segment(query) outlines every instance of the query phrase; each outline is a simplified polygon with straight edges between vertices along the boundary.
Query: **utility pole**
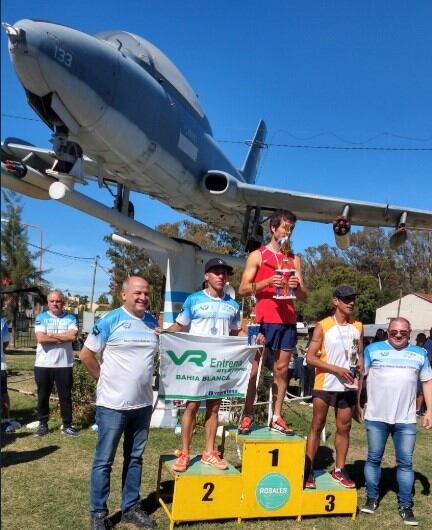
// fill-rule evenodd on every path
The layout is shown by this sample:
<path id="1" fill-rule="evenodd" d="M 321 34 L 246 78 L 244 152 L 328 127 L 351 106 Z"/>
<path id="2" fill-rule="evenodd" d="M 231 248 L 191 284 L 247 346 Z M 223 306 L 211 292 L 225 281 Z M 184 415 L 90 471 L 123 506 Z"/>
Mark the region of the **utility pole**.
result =
<path id="1" fill-rule="evenodd" d="M 90 310 L 92 313 L 93 309 L 94 293 L 95 288 L 96 272 L 98 264 L 98 260 L 100 259 L 100 256 L 97 255 L 95 258 L 94 264 L 93 265 L 94 269 L 93 271 L 92 286 L 90 302 Z"/>

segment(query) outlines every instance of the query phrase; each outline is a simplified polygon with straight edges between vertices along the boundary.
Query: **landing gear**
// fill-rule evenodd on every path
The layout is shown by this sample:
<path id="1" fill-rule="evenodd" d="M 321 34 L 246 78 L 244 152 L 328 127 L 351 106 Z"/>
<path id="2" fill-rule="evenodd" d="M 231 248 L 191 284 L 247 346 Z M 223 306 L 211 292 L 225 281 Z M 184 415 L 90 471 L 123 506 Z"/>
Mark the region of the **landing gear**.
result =
<path id="1" fill-rule="evenodd" d="M 83 178 L 83 152 L 79 144 L 68 140 L 68 130 L 61 127 L 57 127 L 52 139 L 53 149 L 57 160 L 55 162 L 52 169 L 60 173 L 69 174 L 74 177 Z"/>
<path id="2" fill-rule="evenodd" d="M 246 212 L 244 221 L 243 225 L 242 236 L 241 240 L 245 245 L 245 250 L 249 253 L 257 249 L 262 245 L 263 239 L 263 228 L 261 222 L 261 209 L 258 207 L 248 207 Z"/>
<path id="3" fill-rule="evenodd" d="M 129 199 L 130 189 L 122 184 L 117 184 L 117 192 L 114 203 L 114 208 L 118 211 L 126 215 L 130 218 L 134 219 L 134 207 L 133 203 Z"/>

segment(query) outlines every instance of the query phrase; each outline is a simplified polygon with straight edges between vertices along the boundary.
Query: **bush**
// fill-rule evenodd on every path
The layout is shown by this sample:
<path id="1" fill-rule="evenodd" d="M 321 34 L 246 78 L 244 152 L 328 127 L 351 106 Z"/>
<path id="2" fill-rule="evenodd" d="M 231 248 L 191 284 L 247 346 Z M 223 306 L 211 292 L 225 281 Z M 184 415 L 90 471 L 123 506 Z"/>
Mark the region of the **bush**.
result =
<path id="1" fill-rule="evenodd" d="M 94 423 L 95 405 L 95 398 L 96 382 L 90 375 L 86 369 L 79 360 L 75 360 L 73 368 L 73 377 L 74 379 L 72 391 L 73 416 L 76 423 L 82 426 L 88 426 Z"/>

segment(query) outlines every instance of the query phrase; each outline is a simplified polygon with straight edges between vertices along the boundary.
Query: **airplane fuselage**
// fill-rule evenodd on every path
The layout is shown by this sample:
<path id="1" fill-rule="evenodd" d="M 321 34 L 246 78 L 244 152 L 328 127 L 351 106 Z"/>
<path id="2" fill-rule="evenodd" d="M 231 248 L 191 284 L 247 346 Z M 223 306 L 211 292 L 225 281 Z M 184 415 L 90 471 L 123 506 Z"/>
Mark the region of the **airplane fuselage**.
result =
<path id="1" fill-rule="evenodd" d="M 88 156 L 97 162 L 104 176 L 120 182 L 134 190 L 148 194 L 178 210 L 187 212 L 200 219 L 215 221 L 214 213 L 210 215 L 211 205 L 207 196 L 201 193 L 200 182 L 205 174 L 214 169 L 228 173 L 240 181 L 244 181 L 242 174 L 234 167 L 215 142 L 207 119 L 190 88 L 183 90 L 193 106 L 172 83 L 179 79 L 181 89 L 186 82 L 179 72 L 162 53 L 145 40 L 125 32 L 107 33 L 91 36 L 68 27 L 39 21 L 23 20 L 13 26 L 20 30 L 20 36 L 10 44 L 10 53 L 17 74 L 26 91 L 33 108 L 50 127 L 67 127 L 69 139 L 79 144 Z M 241 224 L 234 216 L 230 223 L 238 228 Z M 164 68 L 158 68 L 157 61 L 164 62 Z M 172 79 L 165 78 L 164 73 L 171 75 Z"/>

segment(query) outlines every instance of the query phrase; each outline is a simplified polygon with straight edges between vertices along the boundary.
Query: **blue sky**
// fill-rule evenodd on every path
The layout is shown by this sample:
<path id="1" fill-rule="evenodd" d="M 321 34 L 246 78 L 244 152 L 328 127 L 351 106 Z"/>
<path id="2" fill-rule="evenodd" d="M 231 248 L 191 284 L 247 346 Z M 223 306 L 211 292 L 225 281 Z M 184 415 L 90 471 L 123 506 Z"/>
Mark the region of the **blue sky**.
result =
<path id="1" fill-rule="evenodd" d="M 215 138 L 221 141 L 250 139 L 261 117 L 267 122 L 269 143 L 292 145 L 431 148 L 432 40 L 432 4 L 429 0 L 333 1 L 318 0 L 214 1 L 171 0 L 75 1 L 68 5 L 54 0 L 2 0 L 1 20 L 12 23 L 22 18 L 38 18 L 66 24 L 91 34 L 112 29 L 126 30 L 143 36 L 162 49 L 184 74 L 198 95 L 212 126 Z M 257 180 L 258 184 L 295 190 L 426 209 L 431 208 L 432 151 L 392 151 L 305 149 L 272 147 L 266 151 Z M 39 225 L 43 229 L 45 245 L 51 250 L 76 256 L 90 257 L 99 253 L 102 265 L 109 267 L 103 236 L 111 233 L 108 225 L 60 204 L 24 198 L 23 222 Z M 2 137 L 15 136 L 48 148 L 50 132 L 42 123 L 11 118 L 3 114 L 34 118 L 8 59 L 6 34 L 1 32 L 1 81 Z M 90 262 L 71 260 L 44 253 L 44 269 L 53 269 L 47 277 L 56 287 L 90 295 L 92 273 Z M 151 226 L 165 222 L 173 222 L 185 218 L 153 200 L 137 195 L 133 198 L 137 219 Z M 309 246 L 333 242 L 330 226 L 301 222 L 296 229 L 293 245 L 298 252 Z M 237 165 L 241 166 L 247 147 L 240 144 L 221 143 L 223 148 Z M 95 295 L 108 291 L 108 275 L 98 268 Z M 110 205 L 108 194 L 91 185 L 81 190 Z M 29 228 L 30 242 L 39 244 L 39 231 Z"/>

